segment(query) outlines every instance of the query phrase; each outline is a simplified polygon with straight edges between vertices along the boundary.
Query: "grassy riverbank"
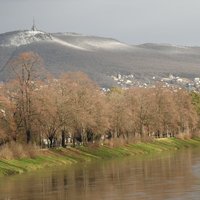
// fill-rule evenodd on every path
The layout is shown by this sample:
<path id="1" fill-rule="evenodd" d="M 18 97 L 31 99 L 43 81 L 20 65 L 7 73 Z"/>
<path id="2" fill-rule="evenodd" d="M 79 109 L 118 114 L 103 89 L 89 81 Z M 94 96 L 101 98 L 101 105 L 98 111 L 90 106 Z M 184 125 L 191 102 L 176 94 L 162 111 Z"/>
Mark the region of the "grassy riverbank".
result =
<path id="1" fill-rule="evenodd" d="M 152 142 L 144 143 L 131 144 L 121 147 L 116 147 L 112 148 L 107 146 L 97 147 L 89 147 L 69 148 L 65 148 L 67 149 L 62 148 L 47 150 L 41 150 L 41 155 L 31 159 L 30 158 L 26 158 L 14 160 L 10 160 L 0 159 L 0 176 L 16 174 L 22 173 L 35 170 L 42 168 L 60 165 L 69 165 L 77 163 L 84 163 L 99 159 L 105 159 L 118 158 L 126 156 L 137 156 L 162 152 L 175 150 L 192 147 L 200 147 L 200 138 L 190 139 L 186 140 L 182 140 L 173 138 L 167 138 L 165 139 L 158 139 Z"/>

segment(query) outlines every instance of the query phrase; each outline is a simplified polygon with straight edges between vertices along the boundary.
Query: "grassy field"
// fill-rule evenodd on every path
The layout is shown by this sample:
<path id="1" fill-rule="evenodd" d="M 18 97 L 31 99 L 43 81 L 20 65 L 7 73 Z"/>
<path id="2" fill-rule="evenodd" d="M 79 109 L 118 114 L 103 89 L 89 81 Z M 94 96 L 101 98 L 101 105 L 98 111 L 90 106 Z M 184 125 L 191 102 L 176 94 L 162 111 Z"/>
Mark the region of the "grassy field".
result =
<path id="1" fill-rule="evenodd" d="M 90 147 L 68 148 L 61 148 L 46 150 L 41 150 L 41 155 L 31 159 L 30 158 L 26 158 L 14 160 L 5 160 L 0 159 L 0 176 L 18 174 L 39 169 L 49 167 L 60 165 L 71 165 L 77 163 L 84 163 L 99 159 L 103 159 L 120 158 L 127 156 L 139 156 L 149 154 L 158 153 L 186 148 L 193 147 L 200 147 L 200 138 L 190 139 L 186 140 L 182 140 L 173 138 L 166 138 L 164 139 L 158 139 L 153 142 L 145 143 L 130 144 L 122 147 L 116 147 L 112 148 L 107 146 L 97 147 Z"/>

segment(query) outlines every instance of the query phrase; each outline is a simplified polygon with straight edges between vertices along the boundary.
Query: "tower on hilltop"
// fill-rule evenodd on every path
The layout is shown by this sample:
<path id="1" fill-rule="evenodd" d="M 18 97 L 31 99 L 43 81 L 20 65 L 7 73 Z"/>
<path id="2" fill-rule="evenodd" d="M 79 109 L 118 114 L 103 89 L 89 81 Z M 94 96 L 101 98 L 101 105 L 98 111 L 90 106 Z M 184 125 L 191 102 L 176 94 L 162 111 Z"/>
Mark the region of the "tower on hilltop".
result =
<path id="1" fill-rule="evenodd" d="M 33 17 L 33 24 L 31 30 L 33 31 L 37 31 L 37 29 L 35 23 L 35 19 Z"/>

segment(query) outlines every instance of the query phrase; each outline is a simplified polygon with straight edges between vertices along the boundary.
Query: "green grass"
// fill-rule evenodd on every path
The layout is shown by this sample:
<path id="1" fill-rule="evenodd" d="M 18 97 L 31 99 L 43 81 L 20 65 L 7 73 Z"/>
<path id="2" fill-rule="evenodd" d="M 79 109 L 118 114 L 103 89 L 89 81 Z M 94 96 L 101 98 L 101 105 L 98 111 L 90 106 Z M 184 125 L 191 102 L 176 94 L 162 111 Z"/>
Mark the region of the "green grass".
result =
<path id="1" fill-rule="evenodd" d="M 145 143 L 143 142 L 135 144 L 129 144 L 122 147 L 114 147 L 114 148 L 106 146 L 98 147 L 89 147 L 69 148 L 63 149 L 65 148 L 60 148 L 48 150 L 41 151 L 41 156 L 34 158 L 27 158 L 12 160 L 0 160 L 0 176 L 18 174 L 43 168 L 61 165 L 71 165 L 77 163 L 86 163 L 95 160 L 108 159 L 117 158 L 121 158 L 127 156 L 139 156 L 158 153 L 169 151 L 172 151 L 185 148 L 196 147 L 200 147 L 200 138 L 189 139 L 187 140 L 182 140 L 174 138 L 169 138 L 165 139 L 158 139 L 152 142 Z"/>

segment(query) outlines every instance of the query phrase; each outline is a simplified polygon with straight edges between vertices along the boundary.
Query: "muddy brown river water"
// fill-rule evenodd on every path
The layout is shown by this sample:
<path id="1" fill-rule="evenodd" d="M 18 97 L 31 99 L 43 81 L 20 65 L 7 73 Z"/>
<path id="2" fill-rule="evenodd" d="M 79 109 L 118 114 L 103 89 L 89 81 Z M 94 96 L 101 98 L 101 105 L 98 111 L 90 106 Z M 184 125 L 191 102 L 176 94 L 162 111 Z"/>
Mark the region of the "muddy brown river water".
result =
<path id="1" fill-rule="evenodd" d="M 200 200 L 200 148 L 183 150 L 175 152 L 154 155 L 137 158 L 132 158 L 128 157 L 124 159 L 108 161 L 100 161 L 87 164 L 79 164 L 75 166 L 67 167 L 58 167 L 51 169 L 46 169 L 26 174 L 0 178 L 0 200 L 41 200 L 45 199 L 52 200 L 135 200 Z"/>

